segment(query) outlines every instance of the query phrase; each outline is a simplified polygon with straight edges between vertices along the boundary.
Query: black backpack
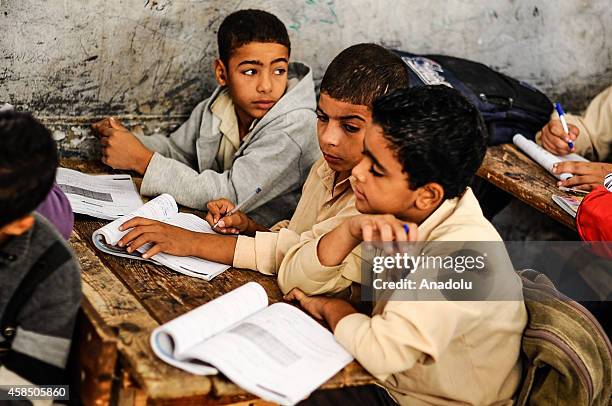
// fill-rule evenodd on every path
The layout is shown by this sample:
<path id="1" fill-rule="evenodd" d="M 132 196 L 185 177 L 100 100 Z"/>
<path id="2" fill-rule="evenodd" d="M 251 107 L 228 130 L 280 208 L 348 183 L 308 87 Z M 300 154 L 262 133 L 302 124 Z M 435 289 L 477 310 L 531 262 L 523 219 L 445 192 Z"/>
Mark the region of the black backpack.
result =
<path id="1" fill-rule="evenodd" d="M 548 97 L 534 87 L 498 72 L 480 63 L 464 59 L 443 55 L 417 55 L 397 50 L 393 50 L 408 66 L 411 87 L 427 85 L 445 85 L 454 88 L 470 101 L 481 113 L 489 131 L 489 145 L 493 145 L 512 142 L 512 138 L 517 132 L 533 140 L 537 132 L 549 121 L 553 106 Z"/>

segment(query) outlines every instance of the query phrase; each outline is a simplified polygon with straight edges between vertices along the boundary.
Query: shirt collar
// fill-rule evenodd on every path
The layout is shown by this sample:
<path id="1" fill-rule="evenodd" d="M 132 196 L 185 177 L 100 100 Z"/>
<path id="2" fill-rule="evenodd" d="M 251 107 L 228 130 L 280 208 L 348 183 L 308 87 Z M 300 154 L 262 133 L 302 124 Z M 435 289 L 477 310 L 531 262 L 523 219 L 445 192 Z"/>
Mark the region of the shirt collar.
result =
<path id="1" fill-rule="evenodd" d="M 334 181 L 337 174 L 337 172 L 330 168 L 327 162 L 322 157 L 323 161 L 322 165 L 317 168 L 317 174 L 326 188 L 332 195 L 332 196 L 336 196 L 344 192 L 347 188 L 351 188 L 350 183 L 351 176 L 334 185 Z"/>
<path id="2" fill-rule="evenodd" d="M 238 149 L 240 145 L 238 122 L 234 104 L 227 89 L 223 89 L 218 95 L 210 107 L 210 112 L 220 120 L 219 131 L 229 139 L 233 143 L 235 148 Z M 260 120 L 254 118 L 248 130 L 248 134 L 250 134 Z"/>

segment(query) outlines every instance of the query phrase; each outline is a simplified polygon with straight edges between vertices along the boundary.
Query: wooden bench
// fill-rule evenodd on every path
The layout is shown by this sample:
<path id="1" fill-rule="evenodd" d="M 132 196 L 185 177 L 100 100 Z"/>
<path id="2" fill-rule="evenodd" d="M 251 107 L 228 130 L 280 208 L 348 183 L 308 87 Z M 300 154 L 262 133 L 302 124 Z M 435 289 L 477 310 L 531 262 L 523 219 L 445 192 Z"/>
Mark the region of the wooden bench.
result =
<path id="1" fill-rule="evenodd" d="M 576 230 L 574 218 L 567 213 L 551 199 L 552 194 L 570 196 L 556 187 L 557 179 L 511 144 L 503 144 L 488 148 L 484 161 L 476 174 L 482 178 L 571 229 Z"/>
<path id="2" fill-rule="evenodd" d="M 85 404 L 102 405 L 111 403 L 126 404 L 213 404 L 242 402 L 255 403 L 257 399 L 221 376 L 199 376 L 188 374 L 161 361 L 153 353 L 149 344 L 149 336 L 154 328 L 188 311 L 251 281 L 259 282 L 267 292 L 271 303 L 283 300 L 275 278 L 250 271 L 231 268 L 209 282 L 185 276 L 164 267 L 104 254 L 95 249 L 91 240 L 92 233 L 107 222 L 78 215 L 70 242 L 82 267 L 83 295 L 82 312 L 78 325 L 76 340 L 75 362 L 78 366 L 81 398 Z M 321 387 L 334 388 L 371 384 L 375 380 L 358 363 L 354 361 Z M 108 168 L 96 163 L 64 160 L 61 165 L 89 173 L 108 172 Z"/>

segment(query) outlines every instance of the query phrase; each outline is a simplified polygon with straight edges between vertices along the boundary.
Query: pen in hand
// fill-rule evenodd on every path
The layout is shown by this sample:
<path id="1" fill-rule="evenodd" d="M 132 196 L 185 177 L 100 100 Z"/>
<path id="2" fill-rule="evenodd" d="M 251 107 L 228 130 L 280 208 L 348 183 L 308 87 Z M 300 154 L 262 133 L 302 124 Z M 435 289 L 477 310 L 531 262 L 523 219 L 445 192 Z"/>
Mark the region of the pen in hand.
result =
<path id="1" fill-rule="evenodd" d="M 555 108 L 557 111 L 564 131 L 568 136 L 566 140 L 571 151 L 572 150 L 574 149 L 574 145 L 572 141 L 569 139 L 569 128 L 566 120 L 564 111 L 560 103 L 555 103 Z"/>
<path id="2" fill-rule="evenodd" d="M 233 209 L 226 213 L 213 225 L 213 229 L 217 228 L 218 225 L 221 220 L 226 217 L 234 214 L 240 210 L 262 191 L 261 187 L 257 187 L 255 191 L 250 195 L 241 203 L 233 208 Z"/>

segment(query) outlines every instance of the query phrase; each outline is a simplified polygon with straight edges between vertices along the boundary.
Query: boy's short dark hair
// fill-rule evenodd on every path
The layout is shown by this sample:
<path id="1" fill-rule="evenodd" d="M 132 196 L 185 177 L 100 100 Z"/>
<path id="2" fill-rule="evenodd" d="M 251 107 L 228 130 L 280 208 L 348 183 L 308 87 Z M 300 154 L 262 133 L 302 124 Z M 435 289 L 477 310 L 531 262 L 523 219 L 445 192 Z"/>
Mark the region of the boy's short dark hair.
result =
<path id="1" fill-rule="evenodd" d="M 251 9 L 237 11 L 227 16 L 220 25 L 217 36 L 219 53 L 220 58 L 227 68 L 229 59 L 233 51 L 241 46 L 252 42 L 277 43 L 286 46 L 290 55 L 291 46 L 287 30 L 285 26 L 277 17 L 270 13 L 261 10 Z"/>
<path id="2" fill-rule="evenodd" d="M 486 150 L 487 131 L 479 111 L 456 90 L 443 86 L 425 86 L 414 88 L 397 90 L 376 100 L 373 107 L 373 121 L 382 127 L 385 137 L 390 143 L 403 167 L 403 171 L 409 174 L 409 183 L 412 190 L 431 182 L 437 183 L 443 186 L 446 198 L 453 198 L 461 195 L 472 180 L 484 157 Z"/>
<path id="3" fill-rule="evenodd" d="M 56 145 L 49 131 L 40 123 L 29 114 L 9 111 L 0 113 L 0 139 L 2 143 L 0 150 L 0 226 L 3 226 L 33 211 L 45 199 L 53 184 L 58 164 Z"/>
<path id="4" fill-rule="evenodd" d="M 409 77 L 406 66 L 400 57 L 379 45 L 368 43 L 362 43 L 347 48 L 335 57 L 328 67 L 321 82 L 320 91 L 337 100 L 357 105 L 363 105 L 371 107 L 376 98 L 395 89 L 409 86 Z"/>

